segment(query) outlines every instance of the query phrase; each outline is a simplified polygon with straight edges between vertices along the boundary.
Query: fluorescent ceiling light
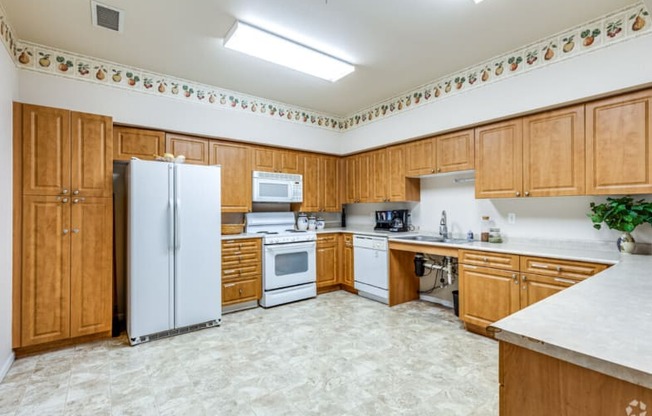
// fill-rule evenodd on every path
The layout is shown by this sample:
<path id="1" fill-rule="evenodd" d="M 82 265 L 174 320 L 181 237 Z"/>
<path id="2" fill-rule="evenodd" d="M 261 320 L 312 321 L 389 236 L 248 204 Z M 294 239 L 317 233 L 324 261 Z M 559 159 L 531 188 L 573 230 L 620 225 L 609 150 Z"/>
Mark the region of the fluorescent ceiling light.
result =
<path id="1" fill-rule="evenodd" d="M 354 66 L 315 50 L 278 36 L 236 20 L 234 25 L 227 34 L 224 40 L 224 46 L 231 49 L 274 63 L 312 75 L 329 81 L 334 82 L 354 71 Z"/>
<path id="2" fill-rule="evenodd" d="M 483 1 L 484 0 L 474 0 L 475 4 L 477 4 Z"/>

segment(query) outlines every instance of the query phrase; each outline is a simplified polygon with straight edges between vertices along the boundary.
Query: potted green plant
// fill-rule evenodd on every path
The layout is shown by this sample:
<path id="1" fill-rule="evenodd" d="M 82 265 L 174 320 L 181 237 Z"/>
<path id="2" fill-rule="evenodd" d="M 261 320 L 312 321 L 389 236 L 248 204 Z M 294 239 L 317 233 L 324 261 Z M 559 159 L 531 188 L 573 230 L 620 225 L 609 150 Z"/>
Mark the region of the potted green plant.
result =
<path id="1" fill-rule="evenodd" d="M 635 242 L 630 233 L 637 227 L 642 224 L 647 223 L 652 224 L 652 203 L 647 202 L 643 199 L 635 201 L 631 196 L 627 196 L 619 198 L 614 198 L 608 197 L 607 202 L 600 204 L 590 203 L 591 213 L 587 214 L 594 224 L 593 227 L 599 230 L 604 222 L 610 229 L 621 231 L 623 234 L 618 238 L 617 243 L 618 248 L 621 253 L 633 253 Z"/>

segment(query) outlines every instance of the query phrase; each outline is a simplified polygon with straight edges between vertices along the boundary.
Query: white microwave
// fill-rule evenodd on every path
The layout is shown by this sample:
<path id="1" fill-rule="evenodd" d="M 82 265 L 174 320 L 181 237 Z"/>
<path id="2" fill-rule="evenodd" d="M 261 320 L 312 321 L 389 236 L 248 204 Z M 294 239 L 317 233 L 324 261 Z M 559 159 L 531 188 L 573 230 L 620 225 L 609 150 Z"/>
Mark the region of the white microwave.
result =
<path id="1" fill-rule="evenodd" d="M 253 171 L 252 176 L 252 202 L 294 203 L 302 202 L 302 175 L 296 174 L 273 173 L 271 172 Z"/>

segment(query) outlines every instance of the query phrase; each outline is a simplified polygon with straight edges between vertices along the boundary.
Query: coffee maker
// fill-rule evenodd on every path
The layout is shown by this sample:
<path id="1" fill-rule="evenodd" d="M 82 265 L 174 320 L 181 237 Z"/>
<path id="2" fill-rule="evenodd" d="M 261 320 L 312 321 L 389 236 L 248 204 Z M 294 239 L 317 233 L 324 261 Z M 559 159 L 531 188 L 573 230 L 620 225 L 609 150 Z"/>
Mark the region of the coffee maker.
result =
<path id="1" fill-rule="evenodd" d="M 389 210 L 375 211 L 376 223 L 374 230 L 378 231 L 401 232 L 408 231 L 408 225 L 409 210 L 404 209 L 400 210 Z"/>

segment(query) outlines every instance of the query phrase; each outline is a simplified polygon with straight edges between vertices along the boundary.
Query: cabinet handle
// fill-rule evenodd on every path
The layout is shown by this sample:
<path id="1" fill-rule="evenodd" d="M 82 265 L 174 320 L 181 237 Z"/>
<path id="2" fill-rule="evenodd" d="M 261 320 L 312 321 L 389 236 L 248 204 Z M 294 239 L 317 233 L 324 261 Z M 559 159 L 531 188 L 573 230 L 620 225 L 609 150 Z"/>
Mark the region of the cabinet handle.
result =
<path id="1" fill-rule="evenodd" d="M 436 171 L 433 169 L 431 169 L 431 173 L 434 173 Z"/>
<path id="2" fill-rule="evenodd" d="M 437 168 L 437 172 L 441 172 L 441 168 Z"/>
<path id="3" fill-rule="evenodd" d="M 548 265 L 545 264 L 533 263 L 531 265 L 532 268 L 543 269 L 547 269 L 549 268 Z"/>
<path id="4" fill-rule="evenodd" d="M 63 203 L 67 203 L 68 202 L 68 198 L 64 198 L 60 201 Z"/>
<path id="5" fill-rule="evenodd" d="M 561 266 L 557 266 L 556 269 L 557 272 L 561 272 L 562 271 L 562 267 Z"/>
<path id="6" fill-rule="evenodd" d="M 68 194 L 69 191 L 68 190 L 64 188 L 65 189 L 62 189 L 61 193 L 64 195 Z"/>
<path id="7" fill-rule="evenodd" d="M 512 277 L 515 285 L 518 285 L 519 283 L 517 274 L 513 274 L 513 276 Z"/>
<path id="8" fill-rule="evenodd" d="M 520 197 L 520 192 L 516 191 L 518 192 L 515 193 L 517 197 Z"/>
<path id="9" fill-rule="evenodd" d="M 79 195 L 80 191 L 78 190 L 74 190 L 73 193 L 73 195 Z"/>
<path id="10" fill-rule="evenodd" d="M 558 282 L 563 283 L 571 284 L 573 285 L 577 283 L 577 282 L 572 280 L 560 278 L 555 278 L 554 280 Z"/>
<path id="11" fill-rule="evenodd" d="M 225 289 L 226 288 L 229 288 L 234 286 L 237 284 L 233 283 L 229 283 L 231 284 L 224 284 Z"/>
<path id="12" fill-rule="evenodd" d="M 74 229 L 71 231 L 75 234 L 77 234 L 81 231 L 80 230 L 75 228 L 76 229 Z"/>
<path id="13" fill-rule="evenodd" d="M 526 191 L 525 194 L 526 197 L 530 195 L 529 191 Z"/>
<path id="14" fill-rule="evenodd" d="M 222 272 L 226 275 L 227 274 L 235 274 L 236 272 L 236 270 L 225 270 Z"/>
<path id="15" fill-rule="evenodd" d="M 486 257 L 484 257 L 483 260 L 484 262 L 488 262 L 490 260 Z"/>
<path id="16" fill-rule="evenodd" d="M 524 274 L 522 277 L 522 281 L 524 282 L 528 279 L 527 278 Z"/>
<path id="17" fill-rule="evenodd" d="M 63 235 L 67 235 L 69 232 L 69 230 L 67 229 L 63 229 Z"/>
<path id="18" fill-rule="evenodd" d="M 239 294 L 242 295 L 243 294 L 243 290 L 241 287 L 239 290 Z"/>

